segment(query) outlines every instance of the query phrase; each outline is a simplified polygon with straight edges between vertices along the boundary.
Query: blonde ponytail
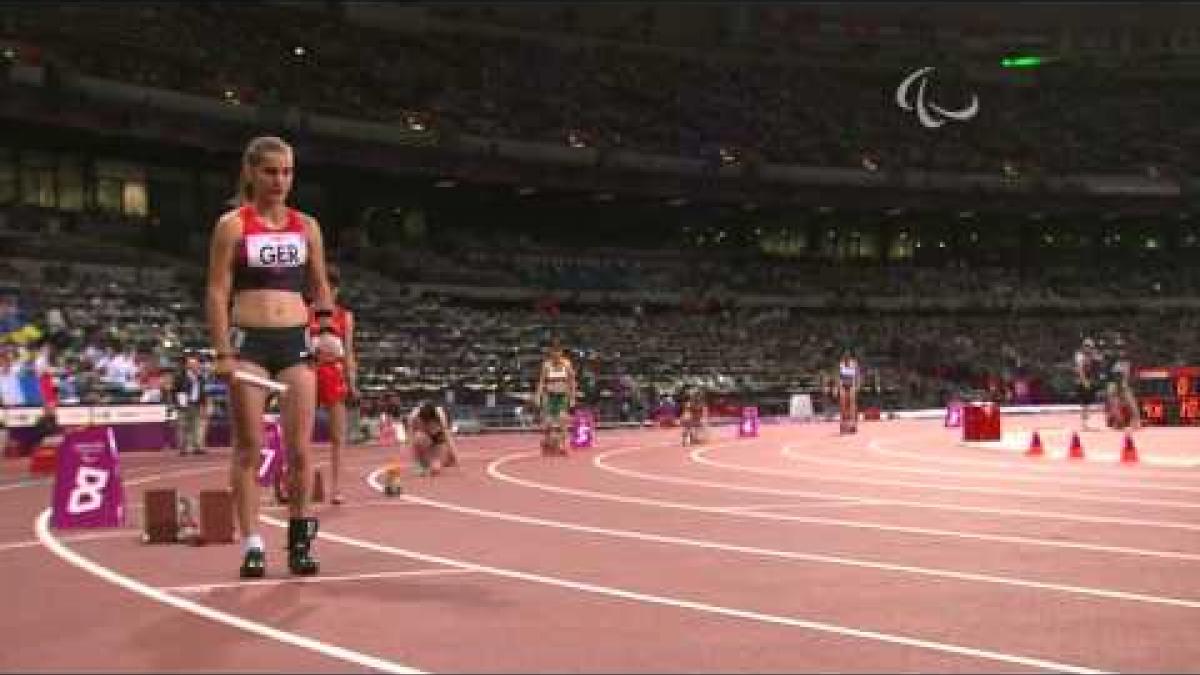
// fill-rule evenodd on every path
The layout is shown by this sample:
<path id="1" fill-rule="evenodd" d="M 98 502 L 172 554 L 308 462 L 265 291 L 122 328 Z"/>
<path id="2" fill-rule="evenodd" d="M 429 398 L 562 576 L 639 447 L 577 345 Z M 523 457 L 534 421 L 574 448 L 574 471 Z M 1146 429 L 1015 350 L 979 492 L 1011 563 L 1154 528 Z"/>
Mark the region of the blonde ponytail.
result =
<path id="1" fill-rule="evenodd" d="M 235 188 L 234 194 L 228 201 L 231 206 L 241 206 L 253 200 L 253 182 L 250 171 L 261 164 L 268 153 L 282 153 L 293 154 L 293 148 L 281 138 L 274 136 L 261 136 L 253 139 L 248 143 L 243 153 L 241 167 Z"/>

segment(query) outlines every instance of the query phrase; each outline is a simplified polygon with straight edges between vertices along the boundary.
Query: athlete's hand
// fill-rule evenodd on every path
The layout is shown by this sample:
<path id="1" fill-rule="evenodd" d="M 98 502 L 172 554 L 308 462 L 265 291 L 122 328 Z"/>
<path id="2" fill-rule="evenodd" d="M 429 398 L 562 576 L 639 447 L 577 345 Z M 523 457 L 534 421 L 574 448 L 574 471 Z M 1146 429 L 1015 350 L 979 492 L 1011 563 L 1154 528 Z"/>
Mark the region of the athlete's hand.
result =
<path id="1" fill-rule="evenodd" d="M 329 360 L 342 358 L 345 354 L 345 348 L 343 342 L 337 335 L 330 333 L 321 333 L 314 341 L 313 346 L 318 360 L 329 359 Z"/>
<path id="2" fill-rule="evenodd" d="M 213 364 L 212 373 L 216 378 L 227 380 L 231 378 L 234 369 L 235 361 L 235 356 L 232 354 L 221 354 L 216 356 Z"/>

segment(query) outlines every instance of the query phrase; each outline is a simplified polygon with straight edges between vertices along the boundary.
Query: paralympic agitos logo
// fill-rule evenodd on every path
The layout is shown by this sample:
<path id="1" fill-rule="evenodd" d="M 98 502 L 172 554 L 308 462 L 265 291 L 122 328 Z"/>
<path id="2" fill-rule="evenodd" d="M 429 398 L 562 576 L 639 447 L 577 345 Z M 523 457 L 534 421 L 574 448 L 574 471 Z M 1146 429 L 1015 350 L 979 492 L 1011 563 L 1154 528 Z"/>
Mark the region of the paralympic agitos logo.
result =
<path id="1" fill-rule="evenodd" d="M 935 69 L 931 66 L 926 66 L 912 72 L 902 81 L 896 90 L 895 97 L 897 105 L 905 111 L 915 111 L 922 126 L 932 129 L 943 126 L 947 120 L 965 121 L 974 117 L 979 109 L 978 97 L 972 93 L 969 105 L 960 110 L 948 110 L 927 99 L 926 94 L 927 79 Z M 915 100 L 911 100 L 910 91 L 916 82 Z"/>

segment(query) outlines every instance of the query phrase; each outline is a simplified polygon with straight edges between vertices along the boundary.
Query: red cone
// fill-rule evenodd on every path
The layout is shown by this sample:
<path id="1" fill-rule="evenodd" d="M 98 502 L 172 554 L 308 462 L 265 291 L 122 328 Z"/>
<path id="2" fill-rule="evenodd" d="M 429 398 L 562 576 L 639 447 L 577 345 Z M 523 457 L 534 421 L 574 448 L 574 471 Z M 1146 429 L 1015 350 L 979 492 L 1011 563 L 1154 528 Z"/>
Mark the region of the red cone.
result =
<path id="1" fill-rule="evenodd" d="M 1072 437 L 1068 455 L 1068 459 L 1084 459 L 1084 453 L 1078 433 L 1074 432 Z"/>
<path id="2" fill-rule="evenodd" d="M 1029 447 L 1026 453 L 1026 456 L 1031 457 L 1039 457 L 1044 456 L 1044 448 L 1038 432 L 1035 430 L 1032 436 Z"/>
<path id="3" fill-rule="evenodd" d="M 1121 455 L 1121 463 L 1135 463 L 1139 461 L 1137 451 L 1130 433 L 1126 431 L 1124 444 Z"/>

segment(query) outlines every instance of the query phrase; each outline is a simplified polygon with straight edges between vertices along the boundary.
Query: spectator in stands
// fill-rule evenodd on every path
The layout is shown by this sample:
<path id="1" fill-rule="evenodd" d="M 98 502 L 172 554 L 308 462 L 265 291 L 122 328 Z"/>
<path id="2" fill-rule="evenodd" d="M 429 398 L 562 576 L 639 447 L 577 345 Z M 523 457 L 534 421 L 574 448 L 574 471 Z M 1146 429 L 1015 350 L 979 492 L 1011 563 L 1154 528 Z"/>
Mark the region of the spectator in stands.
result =
<path id="1" fill-rule="evenodd" d="M 20 381 L 20 363 L 16 356 L 15 346 L 0 344 L 0 406 L 9 407 L 24 405 L 24 396 L 22 392 Z"/>
<path id="2" fill-rule="evenodd" d="M 219 218 L 211 240 L 207 293 L 208 326 L 215 353 L 214 374 L 229 379 L 234 435 L 232 479 L 244 549 L 241 577 L 262 577 L 265 573 L 265 547 L 258 530 L 259 495 L 256 477 L 262 444 L 263 418 L 269 391 L 234 376 L 239 372 L 271 378 L 287 386 L 281 408 L 289 478 L 288 566 L 294 574 L 316 574 L 320 567 L 310 550 L 319 523 L 307 515 L 313 480 L 311 441 L 316 402 L 316 380 L 311 357 L 342 356 L 344 347 L 332 331 L 333 299 L 325 267 L 325 251 L 320 227 L 314 219 L 286 205 L 293 179 L 294 153 L 290 145 L 278 137 L 261 137 L 251 140 L 244 152 L 234 209 Z M 310 343 L 305 291 L 312 293 L 320 336 Z"/>
<path id="3" fill-rule="evenodd" d="M 176 409 L 176 445 L 181 455 L 195 454 L 200 455 L 206 453 L 205 438 L 205 429 L 208 416 L 208 395 L 206 389 L 207 382 L 198 357 L 194 354 L 185 354 L 181 366 L 172 378 L 171 402 Z"/>

